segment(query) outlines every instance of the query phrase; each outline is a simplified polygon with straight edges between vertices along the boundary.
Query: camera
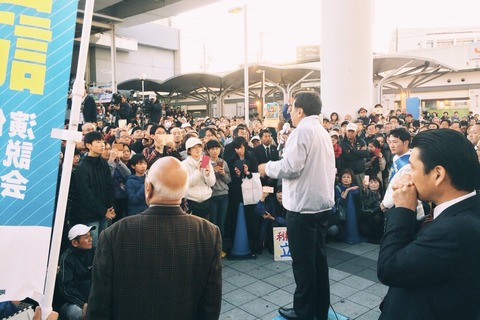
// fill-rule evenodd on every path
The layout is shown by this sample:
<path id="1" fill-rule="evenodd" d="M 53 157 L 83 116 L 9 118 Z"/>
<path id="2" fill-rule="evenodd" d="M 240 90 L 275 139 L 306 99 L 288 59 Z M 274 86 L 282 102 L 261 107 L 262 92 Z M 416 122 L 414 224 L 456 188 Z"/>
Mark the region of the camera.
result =
<path id="1" fill-rule="evenodd" d="M 112 98 L 110 104 L 112 104 L 117 105 L 121 103 L 121 96 L 122 98 L 121 94 L 117 93 L 114 93 L 112 96 Z"/>

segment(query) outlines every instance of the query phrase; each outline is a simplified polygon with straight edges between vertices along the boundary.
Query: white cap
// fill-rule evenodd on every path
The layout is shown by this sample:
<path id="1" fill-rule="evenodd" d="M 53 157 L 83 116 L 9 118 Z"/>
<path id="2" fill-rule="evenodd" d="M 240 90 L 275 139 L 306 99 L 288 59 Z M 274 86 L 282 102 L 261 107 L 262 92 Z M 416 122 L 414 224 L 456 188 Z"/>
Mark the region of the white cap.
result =
<path id="1" fill-rule="evenodd" d="M 329 133 L 330 137 L 335 136 L 339 137 L 339 133 L 336 131 L 332 131 L 330 132 Z"/>
<path id="2" fill-rule="evenodd" d="M 346 128 L 347 131 L 357 131 L 358 127 L 355 123 L 349 123 Z"/>
<path id="3" fill-rule="evenodd" d="M 181 127 L 182 128 L 191 127 L 191 124 L 188 122 L 186 122 L 182 124 Z"/>
<path id="4" fill-rule="evenodd" d="M 260 142 L 260 139 L 258 135 L 253 136 L 250 140 L 250 142 L 253 142 L 253 140 L 259 140 Z"/>
<path id="5" fill-rule="evenodd" d="M 200 139 L 193 137 L 192 137 L 188 139 L 185 144 L 185 149 L 187 150 L 196 145 L 202 145 L 202 143 Z"/>
<path id="6" fill-rule="evenodd" d="M 69 231 L 68 234 L 68 238 L 70 241 L 74 239 L 78 236 L 81 236 L 87 234 L 90 230 L 94 230 L 97 228 L 94 226 L 88 226 L 81 224 L 76 224 L 78 225 L 74 225 Z"/>

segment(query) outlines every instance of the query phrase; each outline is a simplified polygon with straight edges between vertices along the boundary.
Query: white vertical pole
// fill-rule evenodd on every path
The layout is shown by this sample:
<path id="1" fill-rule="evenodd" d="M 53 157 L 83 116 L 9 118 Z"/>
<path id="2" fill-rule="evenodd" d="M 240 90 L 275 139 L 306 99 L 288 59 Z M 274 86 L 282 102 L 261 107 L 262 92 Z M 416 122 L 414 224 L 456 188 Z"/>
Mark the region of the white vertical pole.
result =
<path id="1" fill-rule="evenodd" d="M 265 71 L 266 70 L 262 69 L 262 107 L 261 114 L 262 118 L 264 116 L 265 104 Z"/>
<path id="2" fill-rule="evenodd" d="M 115 25 L 111 24 L 111 59 L 112 79 L 112 92 L 115 93 L 117 92 L 117 80 L 116 75 L 117 71 L 116 54 L 116 32 Z"/>
<path id="3" fill-rule="evenodd" d="M 246 1 L 243 8 L 244 14 L 244 90 L 245 94 L 244 98 L 245 116 L 245 122 L 248 128 L 249 126 L 249 77 L 248 54 L 248 37 L 247 6 Z"/>
<path id="4" fill-rule="evenodd" d="M 89 42 L 92 20 L 94 5 L 94 0 L 86 0 L 79 55 L 76 77 L 72 92 L 72 104 L 69 128 L 67 138 L 64 160 L 54 224 L 49 258 L 46 277 L 45 290 L 45 294 L 40 304 L 42 311 L 42 319 L 46 319 L 52 310 L 52 306 L 58 262 L 67 202 L 69 188 L 74 155 L 75 141 L 75 137 L 79 137 L 78 124 L 81 103 L 84 93 L 84 78 L 88 53 Z"/>

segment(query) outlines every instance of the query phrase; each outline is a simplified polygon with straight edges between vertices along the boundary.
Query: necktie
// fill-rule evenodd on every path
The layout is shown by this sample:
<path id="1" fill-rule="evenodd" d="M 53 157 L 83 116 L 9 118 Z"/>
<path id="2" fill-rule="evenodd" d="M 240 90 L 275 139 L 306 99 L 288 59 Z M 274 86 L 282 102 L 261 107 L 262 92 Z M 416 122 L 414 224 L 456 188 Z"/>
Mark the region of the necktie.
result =
<path id="1" fill-rule="evenodd" d="M 270 161 L 271 159 L 270 151 L 270 147 L 268 146 L 267 145 L 266 150 L 267 161 Z"/>
<path id="2" fill-rule="evenodd" d="M 434 209 L 431 209 L 428 215 L 426 215 L 424 220 L 422 224 L 422 228 L 426 227 L 426 226 L 434 220 Z"/>

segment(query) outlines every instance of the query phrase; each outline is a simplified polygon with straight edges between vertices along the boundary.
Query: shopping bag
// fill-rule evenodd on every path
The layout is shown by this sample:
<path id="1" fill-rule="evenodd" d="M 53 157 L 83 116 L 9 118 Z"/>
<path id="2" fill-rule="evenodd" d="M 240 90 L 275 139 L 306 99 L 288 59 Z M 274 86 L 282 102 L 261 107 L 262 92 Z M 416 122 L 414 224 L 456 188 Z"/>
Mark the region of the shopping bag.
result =
<path id="1" fill-rule="evenodd" d="M 243 202 L 244 205 L 250 205 L 254 204 L 256 205 L 259 201 L 261 197 L 262 193 L 262 186 L 259 173 L 252 173 L 252 178 L 244 178 L 241 186 L 242 190 Z"/>

